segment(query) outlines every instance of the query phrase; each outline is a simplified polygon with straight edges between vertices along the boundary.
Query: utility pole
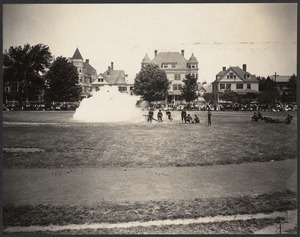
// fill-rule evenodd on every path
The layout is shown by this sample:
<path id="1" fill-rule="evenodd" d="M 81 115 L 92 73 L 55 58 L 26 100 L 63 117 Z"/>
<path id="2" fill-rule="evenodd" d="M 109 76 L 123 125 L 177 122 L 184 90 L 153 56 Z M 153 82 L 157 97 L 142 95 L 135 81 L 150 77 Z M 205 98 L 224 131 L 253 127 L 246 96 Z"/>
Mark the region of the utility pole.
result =
<path id="1" fill-rule="evenodd" d="M 278 76 L 278 74 L 276 74 L 276 71 L 274 76 L 273 74 L 274 78 L 275 83 L 276 81 L 276 76 Z"/>

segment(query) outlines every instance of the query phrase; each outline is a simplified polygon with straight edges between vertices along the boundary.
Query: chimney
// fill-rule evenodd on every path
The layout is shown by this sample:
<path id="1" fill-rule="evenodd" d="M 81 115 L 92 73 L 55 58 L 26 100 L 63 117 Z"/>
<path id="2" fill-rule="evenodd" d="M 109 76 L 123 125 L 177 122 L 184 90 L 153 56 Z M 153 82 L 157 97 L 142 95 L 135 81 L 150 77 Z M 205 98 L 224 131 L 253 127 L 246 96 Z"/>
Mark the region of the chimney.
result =
<path id="1" fill-rule="evenodd" d="M 247 65 L 245 64 L 243 64 L 243 71 L 247 72 Z"/>
<path id="2" fill-rule="evenodd" d="M 107 75 L 111 74 L 110 73 L 111 67 L 109 65 L 108 68 Z"/>
<path id="3" fill-rule="evenodd" d="M 86 63 L 90 64 L 89 63 L 89 59 L 86 59 Z"/>
<path id="4" fill-rule="evenodd" d="M 155 56 L 154 57 L 158 56 L 157 55 L 157 50 L 155 50 L 154 53 Z"/>
<path id="5" fill-rule="evenodd" d="M 226 67 L 223 67 L 223 71 L 226 71 Z"/>
<path id="6" fill-rule="evenodd" d="M 111 62 L 111 70 L 114 70 L 113 66 L 114 64 L 115 63 Z"/>
<path id="7" fill-rule="evenodd" d="M 184 50 L 181 50 L 181 53 L 183 57 L 184 55 Z"/>

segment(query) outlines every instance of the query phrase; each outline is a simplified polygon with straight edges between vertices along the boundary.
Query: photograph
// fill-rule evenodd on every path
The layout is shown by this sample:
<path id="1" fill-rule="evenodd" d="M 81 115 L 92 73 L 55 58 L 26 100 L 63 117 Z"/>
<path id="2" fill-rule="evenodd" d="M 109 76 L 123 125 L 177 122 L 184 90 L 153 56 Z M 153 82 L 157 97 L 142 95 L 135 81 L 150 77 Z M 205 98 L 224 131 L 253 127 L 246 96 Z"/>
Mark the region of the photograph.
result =
<path id="1" fill-rule="evenodd" d="M 259 235 L 298 234 L 297 205 L 297 87 L 297 42 L 298 2 L 267 2 L 227 3 L 223 2 L 165 3 L 148 2 L 122 3 L 78 3 L 36 3 L 23 1 L 7 2 L 2 4 L 2 108 L 2 234 L 16 236 L 33 235 L 100 235 Z"/>

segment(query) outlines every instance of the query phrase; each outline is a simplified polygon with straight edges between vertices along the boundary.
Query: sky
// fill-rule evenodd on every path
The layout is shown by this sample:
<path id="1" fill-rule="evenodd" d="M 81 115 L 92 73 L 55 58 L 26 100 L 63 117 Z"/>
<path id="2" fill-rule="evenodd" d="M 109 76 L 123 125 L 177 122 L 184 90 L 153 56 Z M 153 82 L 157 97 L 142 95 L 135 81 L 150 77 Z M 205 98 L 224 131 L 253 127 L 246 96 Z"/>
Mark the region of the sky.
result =
<path id="1" fill-rule="evenodd" d="M 90 64 L 97 70 L 97 74 L 103 73 L 113 61 L 115 70 L 124 70 L 128 76 L 128 82 L 133 84 L 135 76 L 141 69 L 141 61 L 147 53 L 151 61 L 154 56 L 154 50 L 161 52 L 180 52 L 183 48 L 187 61 L 193 52 L 199 63 L 198 82 L 213 82 L 217 73 L 224 67 L 247 65 L 247 71 L 257 76 L 282 75 L 289 75 L 296 74 L 297 54 L 297 3 L 284 3 L 204 4 L 197 4 L 3 4 L 3 51 L 12 46 L 24 46 L 27 42 L 31 45 L 41 43 L 49 46 L 51 53 L 55 56 L 72 57 L 77 46 L 84 60 L 89 59 Z"/>

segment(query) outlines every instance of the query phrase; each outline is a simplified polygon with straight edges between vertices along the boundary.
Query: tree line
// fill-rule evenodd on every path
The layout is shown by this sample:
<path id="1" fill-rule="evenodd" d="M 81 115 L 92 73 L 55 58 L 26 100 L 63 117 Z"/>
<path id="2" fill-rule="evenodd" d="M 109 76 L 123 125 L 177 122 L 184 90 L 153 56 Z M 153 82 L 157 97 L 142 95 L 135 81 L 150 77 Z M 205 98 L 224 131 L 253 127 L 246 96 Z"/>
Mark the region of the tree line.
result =
<path id="1" fill-rule="evenodd" d="M 74 102 L 79 100 L 82 90 L 79 81 L 77 68 L 65 57 L 61 56 L 54 59 L 48 46 L 43 44 L 39 44 L 32 46 L 25 44 L 24 47 L 19 46 L 10 48 L 4 52 L 3 69 L 3 102 L 10 101 L 18 101 L 20 106 L 24 105 L 28 101 L 37 101 L 39 96 L 42 94 L 45 103 L 58 102 Z M 233 91 L 227 90 L 219 96 L 223 101 L 229 101 L 247 104 L 256 99 L 259 103 L 293 102 L 297 101 L 297 90 L 296 77 L 294 74 L 290 79 L 287 85 L 288 89 L 280 95 L 273 81 L 269 78 L 258 77 L 260 94 L 249 93 L 242 96 Z M 158 65 L 150 64 L 142 68 L 135 78 L 134 83 L 134 94 L 142 96 L 143 99 L 150 102 L 165 100 L 168 95 L 168 91 L 170 87 L 170 83 L 165 72 Z M 183 80 L 184 85 L 180 88 L 181 94 L 180 99 L 184 100 L 189 103 L 194 101 L 198 96 L 198 87 L 197 78 L 188 73 Z M 213 97 L 211 93 L 205 93 L 204 98 L 207 102 L 211 102 Z"/>
<path id="2" fill-rule="evenodd" d="M 76 67 L 64 57 L 60 56 L 55 59 L 51 53 L 49 47 L 43 44 L 39 44 L 32 46 L 29 44 L 25 44 L 24 47 L 19 46 L 15 47 L 11 46 L 8 50 L 5 50 L 3 60 L 3 102 L 10 101 L 17 101 L 21 107 L 28 101 L 37 101 L 39 97 L 42 93 L 44 102 L 49 103 L 54 102 L 62 102 L 67 101 L 71 102 L 79 100 L 82 90 L 79 84 L 78 72 Z"/>

